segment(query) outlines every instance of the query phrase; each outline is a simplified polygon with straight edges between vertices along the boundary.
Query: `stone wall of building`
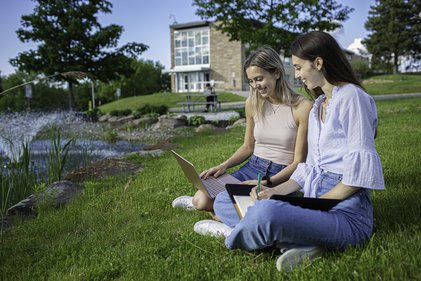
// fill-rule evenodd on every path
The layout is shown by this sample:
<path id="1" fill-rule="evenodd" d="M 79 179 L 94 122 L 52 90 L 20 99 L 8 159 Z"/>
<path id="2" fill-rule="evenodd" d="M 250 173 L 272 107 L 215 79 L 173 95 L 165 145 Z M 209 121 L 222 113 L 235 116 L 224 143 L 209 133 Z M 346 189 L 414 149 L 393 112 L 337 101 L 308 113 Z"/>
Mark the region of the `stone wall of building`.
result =
<path id="1" fill-rule="evenodd" d="M 211 79 L 216 81 L 215 89 L 236 90 L 240 91 L 247 89 L 242 77 L 242 66 L 245 59 L 245 53 L 243 44 L 238 41 L 229 41 L 229 37 L 219 31 L 215 27 L 215 23 L 212 22 L 210 30 L 210 67 L 211 71 L 210 75 Z"/>

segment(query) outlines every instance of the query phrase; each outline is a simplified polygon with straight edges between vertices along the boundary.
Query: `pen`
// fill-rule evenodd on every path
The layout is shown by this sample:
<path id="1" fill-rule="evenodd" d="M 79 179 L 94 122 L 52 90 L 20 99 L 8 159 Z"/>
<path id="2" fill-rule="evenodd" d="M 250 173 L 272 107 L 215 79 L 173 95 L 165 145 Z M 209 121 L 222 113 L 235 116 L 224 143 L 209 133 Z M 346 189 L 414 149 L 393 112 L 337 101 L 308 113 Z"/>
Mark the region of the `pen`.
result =
<path id="1" fill-rule="evenodd" d="M 261 173 L 258 173 L 258 177 L 257 181 L 258 179 L 257 188 L 257 197 L 258 199 L 258 195 L 260 192 L 260 187 L 261 177 Z"/>

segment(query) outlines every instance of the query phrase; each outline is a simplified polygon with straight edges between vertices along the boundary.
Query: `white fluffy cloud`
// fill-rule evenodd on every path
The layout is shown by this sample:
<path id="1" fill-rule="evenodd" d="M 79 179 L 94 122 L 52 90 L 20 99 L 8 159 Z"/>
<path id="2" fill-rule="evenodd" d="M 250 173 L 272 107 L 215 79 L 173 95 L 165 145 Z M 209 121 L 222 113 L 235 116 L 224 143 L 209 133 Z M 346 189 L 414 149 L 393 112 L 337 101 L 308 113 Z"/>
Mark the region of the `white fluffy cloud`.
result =
<path id="1" fill-rule="evenodd" d="M 366 48 L 362 43 L 363 38 L 355 38 L 353 42 L 347 47 L 347 50 L 349 50 L 359 55 L 362 55 L 367 56 L 368 53 Z"/>

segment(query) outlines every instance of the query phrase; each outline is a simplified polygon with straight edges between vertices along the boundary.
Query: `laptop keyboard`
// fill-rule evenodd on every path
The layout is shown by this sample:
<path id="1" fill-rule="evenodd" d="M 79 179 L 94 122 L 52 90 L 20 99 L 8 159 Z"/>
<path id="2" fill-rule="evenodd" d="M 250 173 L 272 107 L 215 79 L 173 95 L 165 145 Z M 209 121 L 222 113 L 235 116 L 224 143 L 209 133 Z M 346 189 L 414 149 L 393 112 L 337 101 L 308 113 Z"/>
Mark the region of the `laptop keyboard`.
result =
<path id="1" fill-rule="evenodd" d="M 225 191 L 225 183 L 222 181 L 216 178 L 212 177 L 208 177 L 205 181 L 204 179 L 203 182 L 208 191 L 209 194 L 211 198 L 215 198 L 218 193 Z"/>

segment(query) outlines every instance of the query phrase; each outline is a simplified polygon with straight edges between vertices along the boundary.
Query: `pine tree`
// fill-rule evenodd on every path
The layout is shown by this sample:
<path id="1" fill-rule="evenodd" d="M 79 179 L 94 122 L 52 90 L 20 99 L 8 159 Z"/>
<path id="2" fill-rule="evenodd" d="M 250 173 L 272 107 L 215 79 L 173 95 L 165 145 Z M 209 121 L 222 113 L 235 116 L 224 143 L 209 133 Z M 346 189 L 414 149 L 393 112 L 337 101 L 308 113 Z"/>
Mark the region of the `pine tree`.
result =
<path id="1" fill-rule="evenodd" d="M 373 55 L 373 60 L 381 61 L 385 63 L 393 62 L 393 73 L 397 73 L 399 69 L 399 58 L 403 56 L 409 56 L 416 58 L 420 56 L 421 46 L 421 0 L 377 0 L 374 6 L 371 6 L 368 19 L 365 25 L 366 29 L 371 32 L 363 42 L 366 46 L 368 51 Z"/>

